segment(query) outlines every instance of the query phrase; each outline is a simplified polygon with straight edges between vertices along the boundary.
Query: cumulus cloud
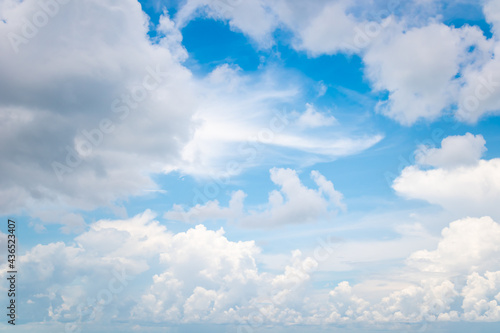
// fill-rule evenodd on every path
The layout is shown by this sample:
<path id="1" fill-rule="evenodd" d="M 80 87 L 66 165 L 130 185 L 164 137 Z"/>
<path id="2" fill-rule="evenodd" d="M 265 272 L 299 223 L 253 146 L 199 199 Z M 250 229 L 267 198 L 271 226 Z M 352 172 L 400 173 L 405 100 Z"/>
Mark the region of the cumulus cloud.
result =
<path id="1" fill-rule="evenodd" d="M 413 278 L 405 281 L 411 285 L 393 292 L 379 301 L 368 302 L 354 292 L 348 282 L 341 282 L 330 294 L 329 304 L 334 311 L 328 320 L 336 322 L 405 322 L 409 323 L 464 320 L 469 321 L 498 321 L 498 300 L 500 289 L 498 277 L 500 264 L 499 255 L 500 225 L 487 216 L 481 218 L 467 218 L 455 221 L 442 231 L 441 238 L 434 250 L 423 250 L 415 252 L 408 257 L 406 270 Z M 397 277 L 397 273 L 393 272 L 392 278 Z M 403 273 L 402 277 L 409 277 Z"/>
<path id="2" fill-rule="evenodd" d="M 213 231 L 199 225 L 184 232 L 172 233 L 156 221 L 152 212 L 147 211 L 132 218 L 123 220 L 100 220 L 90 225 L 90 229 L 77 237 L 70 243 L 58 242 L 35 246 L 19 257 L 19 268 L 27 274 L 19 286 L 24 292 L 18 299 L 20 303 L 37 300 L 29 303 L 32 310 L 27 321 L 42 322 L 46 317 L 53 321 L 71 322 L 79 326 L 91 321 L 128 320 L 184 323 L 191 322 L 233 323 L 246 321 L 263 301 L 273 308 L 268 321 L 293 320 L 294 306 L 301 307 L 307 294 L 305 288 L 317 263 L 314 259 L 304 256 L 298 251 L 294 251 L 282 274 L 263 273 L 259 268 L 258 258 L 261 251 L 253 241 L 230 241 L 224 234 L 224 229 Z M 4 262 L 0 268 L 4 274 L 8 269 Z"/>
<path id="3" fill-rule="evenodd" d="M 240 31 L 249 37 L 261 48 L 268 48 L 274 44 L 273 32 L 277 29 L 286 29 L 293 33 L 291 44 L 293 48 L 299 51 L 305 51 L 309 54 L 315 56 L 345 52 L 351 53 L 358 52 L 369 44 L 373 37 L 373 31 L 378 35 L 381 28 L 389 24 L 391 18 L 385 20 L 381 17 L 386 15 L 387 9 L 381 10 L 372 4 L 358 6 L 354 3 L 342 0 L 327 1 L 323 0 L 305 3 L 297 0 L 288 1 L 280 0 L 273 1 L 253 0 L 221 1 L 189 0 L 180 9 L 175 19 L 181 27 L 202 12 L 216 19 L 227 21 L 233 30 Z M 360 11 L 381 14 L 373 22 L 353 14 Z"/>
<path id="4" fill-rule="evenodd" d="M 487 52 L 488 60 L 484 61 L 478 61 L 481 65 L 472 67 L 466 70 L 463 74 L 465 83 L 458 97 L 458 108 L 456 112 L 457 118 L 462 121 L 470 123 L 475 123 L 480 119 L 486 115 L 493 114 L 497 114 L 500 107 L 500 78 L 497 73 L 500 67 L 500 62 L 497 57 L 500 51 L 500 46 L 497 41 L 496 44 Z"/>
<path id="5" fill-rule="evenodd" d="M 417 150 L 417 161 L 425 165 L 430 165 L 434 167 L 430 169 L 422 168 L 419 164 L 406 167 L 398 178 L 394 180 L 393 187 L 397 193 L 407 198 L 424 200 L 441 206 L 450 211 L 464 215 L 489 215 L 499 217 L 497 199 L 500 194 L 500 180 L 499 175 L 500 159 L 483 160 L 479 158 L 485 150 L 485 144 L 483 136 L 467 134 L 463 136 L 454 136 L 443 139 L 441 148 L 423 149 L 420 156 Z"/>
<path id="6" fill-rule="evenodd" d="M 483 273 L 489 270 L 500 270 L 500 263 L 497 258 L 499 254 L 500 248 L 498 241 L 500 237 L 500 225 L 487 216 L 481 218 L 467 218 L 453 222 L 446 228 L 442 232 L 442 238 L 438 245 L 436 250 L 432 251 L 425 250 L 416 252 L 411 255 L 408 260 L 412 267 L 418 267 L 420 271 L 448 274 L 469 274 L 473 272 Z"/>
<path id="7" fill-rule="evenodd" d="M 355 290 L 361 290 L 347 281 L 340 282 L 331 291 L 313 288 L 314 274 L 321 258 L 307 257 L 297 250 L 292 252 L 283 270 L 274 273 L 263 271 L 261 249 L 252 241 L 232 241 L 226 237 L 223 228 L 215 231 L 199 225 L 184 232 L 172 233 L 154 219 L 154 214 L 147 211 L 132 218 L 123 220 L 100 220 L 90 225 L 90 230 L 75 238 L 73 243 L 58 242 L 35 246 L 19 257 L 20 267 L 26 274 L 21 287 L 24 291 L 19 301 L 25 302 L 32 308 L 29 321 L 42 321 L 45 316 L 56 322 L 67 321 L 81 325 L 89 321 L 126 320 L 132 323 L 146 320 L 163 323 L 218 323 L 248 325 L 256 322 L 279 325 L 286 324 L 307 324 L 312 325 L 358 323 L 366 325 L 389 323 L 409 323 L 464 320 L 469 321 L 498 321 L 500 286 L 500 225 L 489 217 L 461 219 L 453 222 L 443 230 L 440 240 L 433 250 L 421 250 L 409 255 L 405 269 L 393 271 L 386 278 L 405 282 L 405 286 L 381 298 L 360 294 Z M 7 264 L 2 264 L 1 271 L 5 273 Z"/>
<path id="8" fill-rule="evenodd" d="M 311 223 L 333 215 L 339 209 L 345 211 L 346 207 L 343 201 L 343 195 L 335 189 L 333 184 L 317 171 L 311 171 L 311 177 L 317 186 L 317 190 L 311 189 L 303 185 L 295 170 L 278 168 L 274 168 L 270 170 L 271 181 L 280 187 L 280 190 L 274 190 L 268 194 L 269 200 L 262 208 L 250 208 L 244 209 L 243 200 L 247 194 L 241 191 L 237 191 L 232 194 L 228 207 L 221 207 L 217 200 L 199 203 L 187 211 L 181 205 L 174 205 L 173 209 L 163 216 L 168 219 L 196 223 L 212 219 L 225 219 L 239 221 L 243 227 L 272 227 L 289 224 Z M 195 200 L 203 200 L 203 194 L 198 193 Z"/>
<path id="9" fill-rule="evenodd" d="M 486 150 L 485 146 L 486 142 L 482 135 L 472 135 L 471 133 L 467 133 L 463 136 L 450 136 L 443 139 L 441 143 L 441 148 L 429 148 L 425 146 L 419 147 L 418 153 L 416 159 L 418 164 L 431 166 L 437 168 L 442 168 L 451 169 L 458 166 L 476 165 Z"/>
<path id="10" fill-rule="evenodd" d="M 462 291 L 462 295 L 464 298 L 463 304 L 464 314 L 464 319 L 472 321 L 500 321 L 500 271 L 494 272 L 486 272 L 482 277 L 479 273 L 474 273 L 469 276 L 467 280 L 467 284 Z"/>
<path id="11" fill-rule="evenodd" d="M 482 37 L 482 33 L 476 28 L 453 29 L 443 24 L 434 23 L 423 27 L 414 28 L 399 32 L 390 32 L 386 38 L 370 47 L 363 57 L 367 75 L 373 83 L 373 87 L 377 90 L 385 90 L 389 92 L 389 96 L 386 101 L 379 103 L 378 107 L 381 112 L 405 125 L 410 125 L 421 119 L 433 120 L 439 117 L 443 111 L 455 102 L 458 89 L 458 81 L 454 78 L 460 69 L 460 65 L 465 59 L 466 50 Z"/>
<path id="12" fill-rule="evenodd" d="M 153 283 L 148 292 L 141 297 L 141 301 L 133 310 L 134 316 L 148 318 L 153 315 L 156 320 L 166 321 L 171 320 L 179 320 L 184 317 L 185 321 L 202 321 L 214 315 L 223 315 L 224 310 L 228 310 L 248 301 L 245 295 L 255 293 L 256 284 L 262 279 L 256 265 L 255 256 L 260 251 L 253 242 L 231 242 L 224 237 L 224 230 L 210 231 L 201 225 L 184 233 L 180 233 L 173 236 L 166 251 L 161 251 L 160 260 L 165 266 L 165 272 L 153 276 Z"/>
<path id="13" fill-rule="evenodd" d="M 4 19 L 0 24 L 0 34 L 11 37 L 0 40 L 0 67 L 1 153 L 8 157 L 0 162 L 0 169 L 6 177 L 2 177 L 2 213 L 9 213 L 27 209 L 47 222 L 66 222 L 53 217 L 66 214 L 73 209 L 91 209 L 112 204 L 131 195 L 142 195 L 144 189 L 153 189 L 157 187 L 149 177 L 151 173 L 161 171 L 160 165 L 175 159 L 190 135 L 192 127 L 190 118 L 194 107 L 190 73 L 180 63 L 184 56 L 178 35 L 169 25 L 169 15 L 163 15 L 160 31 L 164 36 L 153 46 L 147 35 L 148 19 L 137 2 L 128 0 L 117 4 L 112 1 L 98 1 L 57 3 L 46 24 L 36 23 L 37 18 L 48 15 L 35 1 L 11 2 L 2 13 Z M 16 36 L 23 38 L 21 44 L 16 44 Z"/>
<path id="14" fill-rule="evenodd" d="M 354 294 L 348 281 L 343 281 L 338 284 L 329 294 L 330 297 L 329 302 L 331 313 L 326 320 L 326 322 L 334 323 L 347 322 L 354 320 L 361 320 L 367 315 L 370 303 Z"/>
<path id="15" fill-rule="evenodd" d="M 498 74 L 500 63 L 498 57 L 500 50 L 499 38 L 500 16 L 500 7 L 497 0 L 484 1 L 483 10 L 485 18 L 492 27 L 493 37 L 488 46 L 483 48 L 482 57 L 476 59 L 475 63 L 464 70 L 463 74 L 465 81 L 464 87 L 460 92 L 458 99 L 458 105 L 457 116 L 460 120 L 471 123 L 475 123 L 485 115 L 493 114 L 497 114 L 500 107 L 500 78 Z"/>

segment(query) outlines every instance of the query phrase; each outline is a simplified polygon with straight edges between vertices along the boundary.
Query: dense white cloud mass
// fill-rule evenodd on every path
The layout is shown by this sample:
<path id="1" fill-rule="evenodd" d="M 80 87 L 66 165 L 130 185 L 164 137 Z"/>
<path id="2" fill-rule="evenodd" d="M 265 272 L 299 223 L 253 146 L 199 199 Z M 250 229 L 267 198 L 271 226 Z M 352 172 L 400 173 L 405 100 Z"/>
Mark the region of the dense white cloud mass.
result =
<path id="1" fill-rule="evenodd" d="M 110 205 L 118 199 L 143 194 L 143 190 L 157 187 L 149 177 L 149 173 L 162 171 L 155 163 L 163 163 L 178 158 L 180 149 L 189 137 L 192 129 L 190 118 L 195 107 L 192 86 L 191 73 L 179 64 L 184 56 L 179 37 L 173 39 L 167 15 L 162 20 L 161 30 L 166 36 L 153 46 L 147 37 L 148 20 L 137 1 L 71 1 L 63 4 L 55 3 L 51 10 L 42 10 L 38 1 L 3 2 L 2 21 L 0 25 L 0 34 L 9 37 L 0 39 L 0 87 L 1 147 L 2 155 L 10 157 L 0 161 L 0 168 L 3 175 L 1 182 L 2 213 L 26 209 L 50 222 L 58 221 L 39 211 L 55 210 L 52 216 L 61 215 L 60 211 L 73 208 L 90 209 Z M 52 13 L 45 25 L 41 23 L 47 12 Z"/>
<path id="2" fill-rule="evenodd" d="M 311 171 L 311 177 L 318 187 L 317 190 L 310 189 L 302 184 L 295 170 L 289 169 L 274 168 L 270 170 L 271 181 L 280 187 L 280 190 L 274 190 L 268 194 L 269 200 L 261 209 L 244 209 L 243 199 L 247 196 L 243 191 L 237 191 L 232 194 L 228 207 L 221 207 L 217 200 L 209 201 L 205 204 L 198 203 L 193 207 L 187 210 L 179 205 L 174 205 L 173 209 L 163 215 L 167 219 L 193 223 L 198 223 L 208 219 L 225 219 L 238 221 L 245 227 L 275 227 L 280 225 L 309 223 L 334 215 L 338 209 L 345 210 L 346 206 L 342 201 L 343 195 L 335 189 L 333 184 L 317 171 Z"/>
<path id="3" fill-rule="evenodd" d="M 55 243 L 35 246 L 19 259 L 24 273 L 23 291 L 19 300 L 31 313 L 30 321 L 68 321 L 81 326 L 90 321 L 112 321 L 119 320 L 179 323 L 193 323 L 197 322 L 254 325 L 257 321 L 272 324 L 307 324 L 374 323 L 465 320 L 470 321 L 491 321 L 499 319 L 500 285 L 500 225 L 488 217 L 457 220 L 444 229 L 435 250 L 417 251 L 408 258 L 406 271 L 394 272 L 386 279 L 405 279 L 407 272 L 411 273 L 410 285 L 375 301 L 369 294 L 359 295 L 347 281 L 341 282 L 329 292 L 323 289 L 311 293 L 314 272 L 323 258 L 317 256 L 304 258 L 300 251 L 294 251 L 282 273 L 269 273 L 260 269 L 261 251 L 253 241 L 237 242 L 226 239 L 223 230 L 211 231 L 200 225 L 186 231 L 174 234 L 157 222 L 151 212 L 147 211 L 128 220 L 103 220 L 93 223 L 88 231 L 75 238 L 75 244 Z M 135 283 L 139 279 L 148 283 L 148 287 Z"/>
<path id="4" fill-rule="evenodd" d="M 463 136 L 456 136 L 443 139 L 441 148 L 434 148 L 430 149 L 422 148 L 417 152 L 417 161 L 425 165 L 434 166 L 430 169 L 423 168 L 419 165 L 410 166 L 404 169 L 399 177 L 394 180 L 393 187 L 398 194 L 408 198 L 425 200 L 431 203 L 439 205 L 450 211 L 464 215 L 479 216 L 487 214 L 498 218 L 500 214 L 498 203 L 498 198 L 500 194 L 500 159 L 485 160 L 480 158 L 485 149 L 485 142 L 482 136 L 467 134 Z"/>
<path id="5" fill-rule="evenodd" d="M 386 90 L 390 93 L 388 100 L 379 104 L 381 112 L 403 124 L 412 124 L 420 118 L 433 120 L 442 114 L 443 109 L 447 108 L 452 102 L 458 88 L 457 81 L 453 79 L 458 72 L 460 63 L 465 52 L 470 47 L 471 41 L 466 39 L 468 34 L 477 34 L 479 38 L 482 34 L 474 29 L 454 29 L 442 24 L 431 24 L 424 27 L 410 29 L 406 31 L 391 33 L 382 41 L 373 45 L 362 58 L 367 66 L 366 72 L 368 77 L 372 80 L 374 88 L 378 90 Z"/>
<path id="6" fill-rule="evenodd" d="M 425 250 L 416 252 L 410 256 L 409 262 L 412 267 L 418 267 L 419 270 L 426 272 L 433 272 L 447 275 L 462 274 L 468 274 L 474 272 L 478 272 L 483 273 L 489 270 L 500 270 L 499 254 L 500 248 L 498 241 L 500 234 L 500 225 L 487 216 L 481 218 L 466 218 L 452 223 L 442 231 L 442 239 L 439 243 L 437 249 L 433 251 L 429 251 Z M 457 251 L 461 252 L 457 257 Z"/>

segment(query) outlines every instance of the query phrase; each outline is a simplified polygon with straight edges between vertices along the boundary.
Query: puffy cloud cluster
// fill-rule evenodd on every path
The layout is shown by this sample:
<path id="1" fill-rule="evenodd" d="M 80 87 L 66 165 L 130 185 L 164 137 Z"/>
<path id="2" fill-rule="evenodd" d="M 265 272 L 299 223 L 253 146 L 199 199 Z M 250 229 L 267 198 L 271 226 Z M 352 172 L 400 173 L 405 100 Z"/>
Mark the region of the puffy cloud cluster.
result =
<path id="1" fill-rule="evenodd" d="M 101 220 L 93 223 L 88 231 L 75 238 L 73 245 L 60 242 L 35 246 L 19 258 L 20 268 L 26 275 L 19 287 L 24 290 L 18 301 L 31 308 L 29 321 L 43 321 L 47 318 L 56 321 L 69 321 L 82 325 L 89 321 L 100 320 L 107 318 L 164 322 L 208 322 L 221 323 L 242 322 L 250 320 L 251 315 L 263 302 L 273 307 L 269 322 L 277 321 L 285 315 L 292 321 L 294 308 L 300 309 L 306 296 L 306 286 L 317 263 L 313 258 L 304 258 L 299 250 L 293 253 L 290 264 L 286 266 L 282 274 L 272 274 L 260 271 L 257 259 L 261 251 L 253 241 L 235 242 L 227 239 L 222 229 L 214 232 L 200 225 L 176 235 L 154 220 L 153 212 L 147 211 L 127 220 Z M 5 263 L 0 269 L 4 273 L 8 270 Z"/>
<path id="2" fill-rule="evenodd" d="M 88 231 L 75 238 L 73 245 L 61 242 L 35 246 L 19 259 L 25 277 L 22 282 L 23 293 L 18 301 L 30 309 L 30 321 L 44 321 L 46 317 L 55 322 L 70 322 L 82 325 L 89 321 L 126 320 L 130 322 L 151 321 L 163 323 L 222 323 L 243 325 L 272 324 L 303 324 L 314 325 L 356 323 L 365 324 L 410 323 L 444 321 L 495 321 L 499 319 L 500 307 L 500 225 L 489 217 L 456 220 L 443 230 L 442 236 L 435 249 L 418 251 L 410 255 L 405 270 L 393 272 L 387 279 L 399 279 L 408 285 L 378 300 L 367 294 L 356 292 L 357 287 L 344 280 L 331 291 L 313 288 L 314 274 L 319 261 L 295 250 L 282 272 L 270 273 L 261 269 L 261 250 L 253 241 L 235 242 L 225 237 L 223 230 L 213 231 L 199 225 L 184 232 L 172 233 L 154 219 L 154 215 L 147 211 L 128 220 L 101 220 L 91 225 Z M 4 264 L 0 269 L 4 272 L 8 269 Z"/>
<path id="3" fill-rule="evenodd" d="M 416 252 L 410 256 L 409 261 L 413 267 L 418 267 L 421 271 L 433 273 L 450 274 L 468 274 L 474 272 L 485 272 L 489 270 L 500 270 L 500 263 L 497 259 L 500 249 L 498 242 L 500 235 L 500 225 L 488 217 L 480 218 L 466 218 L 452 223 L 442 231 L 442 239 L 439 243 L 437 249 L 433 251 L 429 251 L 425 250 Z M 457 257 L 457 250 L 460 250 L 461 254 Z"/>
<path id="4" fill-rule="evenodd" d="M 153 275 L 153 283 L 148 292 L 141 296 L 141 301 L 133 308 L 133 316 L 146 319 L 153 315 L 154 320 L 165 321 L 204 321 L 210 318 L 217 321 L 226 321 L 231 318 L 223 313 L 227 311 L 234 312 L 235 307 L 248 302 L 248 296 L 257 293 L 257 284 L 261 283 L 262 278 L 256 267 L 255 256 L 260 251 L 253 242 L 232 242 L 223 237 L 224 231 L 210 231 L 201 225 L 184 233 L 175 234 L 168 243 L 168 249 L 160 252 L 160 262 L 165 266 L 164 273 Z"/>
<path id="5" fill-rule="evenodd" d="M 391 34 L 384 40 L 374 44 L 368 49 L 363 57 L 366 67 L 366 73 L 372 82 L 375 90 L 390 92 L 388 99 L 378 104 L 379 111 L 405 125 L 410 125 L 421 119 L 433 120 L 437 118 L 456 101 L 460 82 L 456 77 L 463 62 L 467 61 L 473 55 L 467 55 L 467 51 L 472 46 L 485 44 L 482 34 L 477 28 L 469 28 L 455 29 L 442 24 L 435 23 L 422 27 L 417 27 L 402 31 L 397 31 Z"/>
<path id="6" fill-rule="evenodd" d="M 335 189 L 333 184 L 317 171 L 311 171 L 311 177 L 317 186 L 318 190 L 310 189 L 303 185 L 295 170 L 278 168 L 274 168 L 270 170 L 271 181 L 280 187 L 280 190 L 274 190 L 269 193 L 269 199 L 262 209 L 244 209 L 244 199 L 247 195 L 240 190 L 233 193 L 227 207 L 221 207 L 217 199 L 203 204 L 198 203 L 186 211 L 181 205 L 174 204 L 173 209 L 163 216 L 168 219 L 192 223 L 212 219 L 225 219 L 238 221 L 245 227 L 275 227 L 280 225 L 291 224 L 310 223 L 335 214 L 338 209 L 345 210 L 346 207 L 342 200 L 344 195 Z"/>
<path id="7" fill-rule="evenodd" d="M 475 216 L 488 215 L 496 218 L 500 216 L 498 208 L 497 199 L 500 195 L 500 160 L 496 158 L 488 160 L 480 158 L 485 150 L 485 139 L 480 135 L 473 135 L 469 133 L 463 136 L 454 136 L 443 139 L 440 148 L 430 148 L 420 147 L 417 151 L 417 165 L 406 167 L 398 178 L 394 180 L 393 187 L 397 193 L 407 198 L 420 199 L 439 205 L 450 211 L 463 215 Z M 431 166 L 430 170 L 427 166 Z"/>
<path id="8" fill-rule="evenodd" d="M 436 321 L 463 320 L 474 321 L 479 320 L 494 321 L 498 320 L 498 313 L 497 304 L 495 299 L 500 291 L 497 280 L 500 267 L 499 254 L 500 225 L 487 216 L 480 218 L 467 218 L 455 221 L 442 231 L 442 237 L 436 249 L 432 251 L 424 250 L 413 253 L 408 259 L 408 266 L 416 276 L 422 279 L 420 283 L 393 293 L 382 301 L 381 308 L 386 310 L 380 313 L 384 315 L 391 314 L 387 318 L 391 321 L 402 319 L 413 321 Z"/>
<path id="9" fill-rule="evenodd" d="M 499 255 L 500 225 L 487 216 L 482 218 L 467 218 L 455 221 L 442 231 L 442 236 L 435 250 L 423 250 L 415 252 L 408 259 L 404 275 L 409 286 L 393 292 L 378 302 L 369 302 L 354 293 L 348 282 L 341 282 L 330 294 L 331 313 L 328 321 L 335 322 L 406 322 L 410 323 L 444 321 L 497 321 L 500 292 L 499 275 L 500 264 Z M 413 278 L 408 279 L 408 272 Z"/>
<path id="10" fill-rule="evenodd" d="M 482 276 L 476 272 L 467 277 L 467 284 L 462 291 L 462 295 L 464 299 L 463 304 L 464 315 L 463 316 L 466 320 L 477 321 L 500 321 L 500 271 L 494 272 L 487 272 Z"/>

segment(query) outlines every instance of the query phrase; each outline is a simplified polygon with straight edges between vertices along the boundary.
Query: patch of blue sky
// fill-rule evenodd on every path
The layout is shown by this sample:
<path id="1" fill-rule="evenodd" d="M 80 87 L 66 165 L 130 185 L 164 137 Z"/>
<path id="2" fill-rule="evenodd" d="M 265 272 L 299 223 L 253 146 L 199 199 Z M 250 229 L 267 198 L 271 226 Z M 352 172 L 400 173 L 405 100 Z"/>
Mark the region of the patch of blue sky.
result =
<path id="1" fill-rule="evenodd" d="M 246 72 L 257 70 L 260 64 L 260 55 L 253 44 L 242 34 L 231 30 L 228 23 L 220 20 L 214 20 L 203 18 L 196 18 L 188 23 L 182 30 L 183 38 L 183 44 L 188 52 L 189 56 L 184 65 L 196 75 L 203 76 L 209 73 L 219 66 L 225 64 L 236 65 Z"/>
<path id="2" fill-rule="evenodd" d="M 488 38 L 492 37 L 491 25 L 485 21 L 484 14 L 480 5 L 479 7 L 477 2 L 443 2 L 443 23 L 458 28 L 467 25 L 472 26 L 476 26 L 481 29 L 484 35 Z"/>
<path id="3" fill-rule="evenodd" d="M 31 217 L 24 213 L 15 214 L 1 217 L 2 221 L 6 221 L 9 219 L 16 221 L 16 236 L 18 240 L 18 246 L 17 248 L 18 254 L 24 254 L 29 250 L 39 244 L 47 244 L 60 241 L 65 242 L 71 242 L 74 237 L 74 233 L 69 232 L 61 232 L 61 225 L 56 223 L 52 224 L 42 221 L 35 217 Z M 1 231 L 5 233 L 7 231 L 6 226 L 2 226 Z"/>

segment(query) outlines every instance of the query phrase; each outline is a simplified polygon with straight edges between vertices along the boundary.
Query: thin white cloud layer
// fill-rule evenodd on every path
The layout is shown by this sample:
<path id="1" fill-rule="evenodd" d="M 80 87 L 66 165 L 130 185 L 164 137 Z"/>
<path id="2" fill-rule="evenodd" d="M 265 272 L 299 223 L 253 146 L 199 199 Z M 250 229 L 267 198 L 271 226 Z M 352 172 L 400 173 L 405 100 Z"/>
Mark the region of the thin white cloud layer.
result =
<path id="1" fill-rule="evenodd" d="M 273 44 L 272 33 L 276 27 L 275 14 L 268 9 L 268 2 L 261 0 L 251 0 L 247 1 L 243 0 L 189 0 L 182 5 L 176 16 L 177 23 L 180 27 L 184 26 L 191 20 L 201 15 L 200 10 L 206 15 L 215 19 L 225 20 L 229 22 L 231 29 L 243 32 L 264 47 L 268 47 Z"/>
<path id="2" fill-rule="evenodd" d="M 277 164 L 288 164 L 306 166 L 322 161 L 331 161 L 343 156 L 355 154 L 372 147 L 384 137 L 379 134 L 353 135 L 339 126 L 332 130 L 336 122 L 334 116 L 321 113 L 310 104 L 306 103 L 304 110 L 294 111 L 304 89 L 299 79 L 277 68 L 269 68 L 259 74 L 250 75 L 243 73 L 239 67 L 225 64 L 217 67 L 202 80 L 198 87 L 200 105 L 192 119 L 197 125 L 192 138 L 183 149 L 181 158 L 174 163 L 165 167 L 165 171 L 177 170 L 183 173 L 204 177 L 210 176 L 218 178 L 232 177 L 250 168 L 257 166 L 273 166 Z M 324 131 L 312 131 L 319 127 L 323 127 Z"/>
<path id="3" fill-rule="evenodd" d="M 443 139 L 441 148 L 424 149 L 417 152 L 418 160 L 421 164 L 434 166 L 430 169 L 417 165 L 407 167 L 402 171 L 400 176 L 394 180 L 393 187 L 397 193 L 407 198 L 424 200 L 442 206 L 447 210 L 456 214 L 473 216 L 490 215 L 496 218 L 500 216 L 498 205 L 498 199 L 500 195 L 500 159 L 496 158 L 488 160 L 479 159 L 485 150 L 485 141 L 481 135 L 475 136 L 469 133 L 463 136 L 454 136 Z"/>
<path id="4" fill-rule="evenodd" d="M 330 126 L 337 123 L 336 119 L 333 116 L 322 113 L 316 110 L 314 106 L 310 104 L 306 104 L 306 111 L 300 115 L 296 122 L 297 122 L 297 125 L 308 128 L 317 128 L 319 127 Z"/>
<path id="5" fill-rule="evenodd" d="M 272 182 L 281 188 L 278 190 L 274 190 L 268 194 L 268 202 L 257 208 L 245 207 L 243 202 L 246 195 L 242 190 L 233 192 L 228 207 L 221 207 L 217 200 L 199 203 L 186 210 L 181 205 L 174 205 L 172 210 L 165 213 L 164 217 L 168 219 L 191 223 L 199 223 L 207 220 L 222 219 L 239 222 L 242 226 L 252 228 L 268 228 L 291 224 L 313 223 L 319 220 L 334 216 L 338 210 L 345 210 L 346 206 L 343 202 L 343 195 L 335 189 L 333 184 L 317 171 L 311 171 L 311 177 L 319 189 L 311 189 L 303 185 L 295 170 L 278 168 L 274 168 L 269 171 Z M 195 200 L 203 200 L 202 197 Z"/>

